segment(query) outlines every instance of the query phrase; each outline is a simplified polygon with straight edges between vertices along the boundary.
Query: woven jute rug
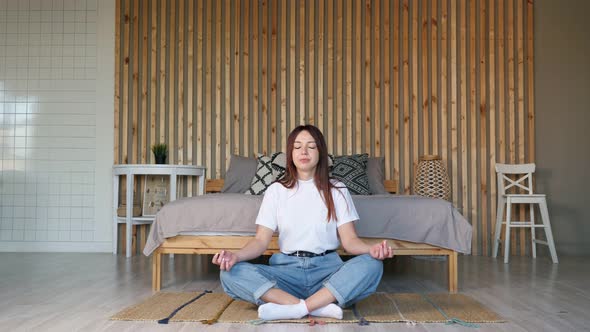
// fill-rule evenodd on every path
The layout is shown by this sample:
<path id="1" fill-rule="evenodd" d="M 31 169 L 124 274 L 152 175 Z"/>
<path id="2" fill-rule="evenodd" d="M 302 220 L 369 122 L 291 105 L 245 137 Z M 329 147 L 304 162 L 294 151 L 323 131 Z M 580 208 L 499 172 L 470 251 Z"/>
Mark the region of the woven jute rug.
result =
<path id="1" fill-rule="evenodd" d="M 462 294 L 404 294 L 376 293 L 349 308 L 344 309 L 344 315 L 342 320 L 308 317 L 299 320 L 261 321 L 258 317 L 256 306 L 249 303 L 231 299 L 227 294 L 206 292 L 176 293 L 160 292 L 141 302 L 125 309 L 110 318 L 114 320 L 126 320 L 153 321 L 165 324 L 169 322 L 199 322 L 210 324 L 217 322 L 224 323 L 247 323 L 252 324 L 288 322 L 293 323 L 308 323 L 317 321 L 328 323 L 355 323 L 363 325 L 373 322 L 386 323 L 402 322 L 411 323 L 432 323 L 447 322 L 468 325 L 475 323 L 498 323 L 504 321 L 498 315 L 470 297 Z"/>

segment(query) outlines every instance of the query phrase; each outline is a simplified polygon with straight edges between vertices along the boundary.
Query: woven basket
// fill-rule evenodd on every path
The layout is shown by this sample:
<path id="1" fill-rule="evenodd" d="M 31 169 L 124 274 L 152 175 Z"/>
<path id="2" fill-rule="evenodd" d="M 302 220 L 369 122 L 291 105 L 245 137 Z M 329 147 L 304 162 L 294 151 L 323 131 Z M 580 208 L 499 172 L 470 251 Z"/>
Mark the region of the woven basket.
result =
<path id="1" fill-rule="evenodd" d="M 440 156 L 432 155 L 427 155 L 420 157 L 415 174 L 414 181 L 414 194 L 434 198 L 440 198 L 446 200 L 450 200 L 451 196 L 450 185 L 448 174 Z"/>

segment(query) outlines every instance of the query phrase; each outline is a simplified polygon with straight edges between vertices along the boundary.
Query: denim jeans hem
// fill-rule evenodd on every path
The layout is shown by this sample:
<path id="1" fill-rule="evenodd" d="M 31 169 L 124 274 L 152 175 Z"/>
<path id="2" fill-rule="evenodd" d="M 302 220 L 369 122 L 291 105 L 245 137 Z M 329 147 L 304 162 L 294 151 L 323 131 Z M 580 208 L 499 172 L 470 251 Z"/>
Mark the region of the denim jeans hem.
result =
<path id="1" fill-rule="evenodd" d="M 265 293 L 276 285 L 276 281 L 268 281 L 261 286 L 253 293 L 253 297 L 255 301 L 256 305 L 261 305 L 265 303 L 264 301 L 260 300 L 260 297 L 264 295 Z"/>
<path id="2" fill-rule="evenodd" d="M 346 304 L 345 300 L 339 292 L 335 289 L 333 285 L 331 285 L 329 281 L 325 281 L 324 285 L 332 294 L 336 299 L 340 307 L 344 308 L 345 304 Z"/>

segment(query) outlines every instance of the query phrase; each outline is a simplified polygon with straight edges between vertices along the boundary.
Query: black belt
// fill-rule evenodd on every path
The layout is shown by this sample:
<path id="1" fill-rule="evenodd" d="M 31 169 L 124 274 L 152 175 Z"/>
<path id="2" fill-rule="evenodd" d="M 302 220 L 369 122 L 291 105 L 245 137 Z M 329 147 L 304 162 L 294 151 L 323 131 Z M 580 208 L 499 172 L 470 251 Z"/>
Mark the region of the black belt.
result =
<path id="1" fill-rule="evenodd" d="M 316 253 L 305 251 L 296 251 L 292 253 L 286 255 L 290 256 L 303 257 L 311 257 L 324 256 L 331 253 L 335 252 L 335 250 L 328 250 L 326 251 L 318 254 Z"/>

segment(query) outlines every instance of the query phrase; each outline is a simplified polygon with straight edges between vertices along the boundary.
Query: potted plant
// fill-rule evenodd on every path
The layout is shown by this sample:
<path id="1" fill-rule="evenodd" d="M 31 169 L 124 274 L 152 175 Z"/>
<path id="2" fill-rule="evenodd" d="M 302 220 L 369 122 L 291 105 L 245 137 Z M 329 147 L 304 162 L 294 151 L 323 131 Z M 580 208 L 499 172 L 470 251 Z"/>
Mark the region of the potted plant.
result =
<path id="1" fill-rule="evenodd" d="M 163 143 L 159 143 L 152 146 L 152 151 L 154 154 L 156 164 L 165 164 L 166 162 L 167 155 L 168 153 L 167 144 Z"/>

